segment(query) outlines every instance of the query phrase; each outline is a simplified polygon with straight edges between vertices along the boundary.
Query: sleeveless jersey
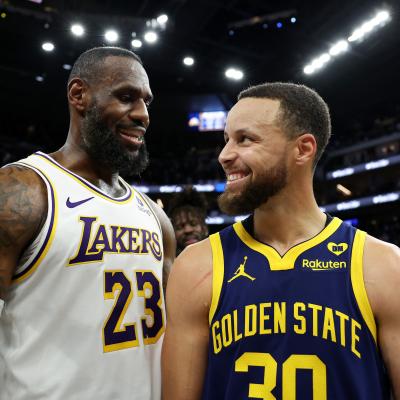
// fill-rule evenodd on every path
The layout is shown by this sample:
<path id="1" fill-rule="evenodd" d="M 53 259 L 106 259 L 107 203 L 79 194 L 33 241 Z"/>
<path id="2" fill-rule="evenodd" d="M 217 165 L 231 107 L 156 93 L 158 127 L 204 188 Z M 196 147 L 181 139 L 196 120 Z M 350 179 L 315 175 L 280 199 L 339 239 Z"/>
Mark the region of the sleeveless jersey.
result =
<path id="1" fill-rule="evenodd" d="M 251 216 L 249 220 L 237 223 L 210 237 L 213 255 L 213 295 L 209 318 L 210 327 L 208 361 L 203 394 L 205 400 L 242 400 L 246 399 L 293 400 L 381 400 L 390 398 L 386 375 L 376 341 L 376 325 L 364 285 L 362 263 L 365 234 L 336 218 L 332 219 L 318 235 L 291 248 L 283 257 L 275 249 L 254 239 L 249 233 L 252 222 Z"/>
<path id="2" fill-rule="evenodd" d="M 59 400 L 63 399 L 74 400 L 90 399 L 103 400 L 159 400 L 161 396 L 160 355 L 165 322 L 162 282 L 163 250 L 160 224 L 146 198 L 121 179 L 126 192 L 122 197 L 113 198 L 59 164 L 46 154 L 39 152 L 15 164 L 34 169 L 47 185 L 48 209 L 47 218 L 41 231 L 23 255 L 14 276 L 10 294 L 5 303 L 0 322 L 0 361 L 4 364 L 0 375 L 0 400 Z"/>

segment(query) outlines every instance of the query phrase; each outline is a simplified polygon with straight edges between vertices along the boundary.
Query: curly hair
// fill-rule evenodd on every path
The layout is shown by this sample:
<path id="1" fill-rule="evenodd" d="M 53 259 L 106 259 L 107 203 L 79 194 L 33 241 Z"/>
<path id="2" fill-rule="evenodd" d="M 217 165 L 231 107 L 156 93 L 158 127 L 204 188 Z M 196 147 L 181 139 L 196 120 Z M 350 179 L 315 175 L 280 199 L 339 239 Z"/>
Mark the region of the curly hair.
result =
<path id="1" fill-rule="evenodd" d="M 196 189 L 191 186 L 186 186 L 183 191 L 176 194 L 171 200 L 168 210 L 168 214 L 172 219 L 178 213 L 182 211 L 193 213 L 204 219 L 206 218 L 207 208 L 207 202 L 204 194 L 197 192 Z"/>

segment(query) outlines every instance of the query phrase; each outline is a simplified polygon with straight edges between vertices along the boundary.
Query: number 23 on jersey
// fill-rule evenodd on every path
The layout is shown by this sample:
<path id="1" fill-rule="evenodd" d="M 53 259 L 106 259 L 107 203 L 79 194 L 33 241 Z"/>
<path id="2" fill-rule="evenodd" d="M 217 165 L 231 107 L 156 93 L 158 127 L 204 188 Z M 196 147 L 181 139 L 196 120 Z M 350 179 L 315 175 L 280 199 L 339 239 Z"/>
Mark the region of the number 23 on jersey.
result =
<path id="1" fill-rule="evenodd" d="M 133 347 L 139 346 L 139 341 L 137 323 L 141 324 L 143 335 L 143 343 L 147 345 L 156 343 L 159 339 L 164 331 L 165 327 L 163 310 L 162 305 L 162 296 L 161 285 L 159 281 L 152 271 L 148 270 L 143 270 L 135 271 L 134 276 L 136 285 L 134 285 L 124 271 L 120 270 L 104 271 L 104 300 L 114 300 L 113 307 L 103 326 L 103 348 L 104 352 L 110 352 Z M 123 323 L 126 312 L 132 300 L 135 295 L 144 298 L 144 307 L 143 314 L 140 321 L 135 321 Z"/>

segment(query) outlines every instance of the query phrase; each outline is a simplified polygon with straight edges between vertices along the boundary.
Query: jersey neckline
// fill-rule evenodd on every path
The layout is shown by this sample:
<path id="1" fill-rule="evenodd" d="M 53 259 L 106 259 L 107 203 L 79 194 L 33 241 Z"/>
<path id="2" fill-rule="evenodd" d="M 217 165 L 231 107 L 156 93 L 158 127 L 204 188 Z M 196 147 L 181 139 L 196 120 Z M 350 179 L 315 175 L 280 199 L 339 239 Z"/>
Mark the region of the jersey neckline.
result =
<path id="1" fill-rule="evenodd" d="M 294 269 L 295 262 L 299 255 L 311 248 L 321 243 L 331 236 L 339 227 L 342 222 L 339 218 L 334 217 L 317 235 L 292 247 L 282 256 L 279 253 L 276 249 L 271 246 L 258 241 L 247 232 L 242 222 L 238 222 L 233 225 L 233 228 L 240 240 L 250 248 L 266 257 L 269 263 L 271 270 L 287 270 Z"/>
<path id="2" fill-rule="evenodd" d="M 69 176 L 95 194 L 107 200 L 114 202 L 120 203 L 129 201 L 133 198 L 134 192 L 129 184 L 124 181 L 121 177 L 118 177 L 119 181 L 125 189 L 125 194 L 119 197 L 113 197 L 109 195 L 105 192 L 87 180 L 76 174 L 63 166 L 55 160 L 49 155 L 39 151 L 33 154 L 34 156 L 38 156 L 42 158 Z"/>

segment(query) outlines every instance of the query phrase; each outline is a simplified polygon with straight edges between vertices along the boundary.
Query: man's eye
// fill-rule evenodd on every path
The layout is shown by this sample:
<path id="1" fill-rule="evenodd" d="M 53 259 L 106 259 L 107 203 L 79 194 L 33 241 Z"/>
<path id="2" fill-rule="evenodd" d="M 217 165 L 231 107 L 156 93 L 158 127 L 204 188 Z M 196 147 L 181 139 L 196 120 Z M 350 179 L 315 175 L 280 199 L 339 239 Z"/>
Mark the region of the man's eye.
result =
<path id="1" fill-rule="evenodd" d="M 131 96 L 126 94 L 122 95 L 120 95 L 120 100 L 123 102 L 130 102 L 131 100 Z"/>

